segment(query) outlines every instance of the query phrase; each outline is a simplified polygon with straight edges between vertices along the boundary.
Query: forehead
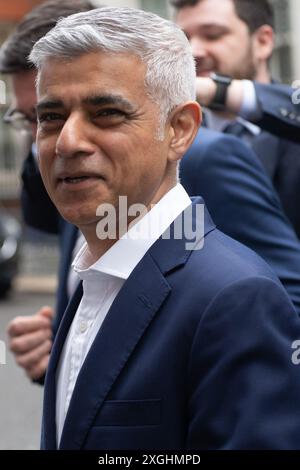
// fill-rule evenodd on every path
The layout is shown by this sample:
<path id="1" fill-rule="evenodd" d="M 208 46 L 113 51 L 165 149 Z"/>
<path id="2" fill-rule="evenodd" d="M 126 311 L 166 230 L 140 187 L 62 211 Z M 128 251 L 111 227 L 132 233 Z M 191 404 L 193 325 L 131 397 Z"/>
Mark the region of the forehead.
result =
<path id="1" fill-rule="evenodd" d="M 213 24 L 228 25 L 233 21 L 239 21 L 235 8 L 233 0 L 202 0 L 194 6 L 187 6 L 179 10 L 177 14 L 177 23 L 184 29 L 191 27 L 197 24 Z"/>
<path id="2" fill-rule="evenodd" d="M 36 76 L 37 75 L 35 70 L 31 70 L 29 71 L 19 72 L 11 75 L 11 81 L 12 89 L 16 99 L 35 99 L 36 95 L 36 90 L 35 86 Z"/>
<path id="3" fill-rule="evenodd" d="M 49 96 L 66 100 L 69 99 L 83 99 L 93 93 L 126 95 L 128 98 L 143 94 L 146 95 L 145 84 L 146 66 L 139 58 L 131 54 L 111 54 L 99 52 L 86 54 L 69 60 L 61 59 L 48 59 L 43 65 L 39 73 L 38 89 L 38 99 L 41 100 L 44 96 Z"/>

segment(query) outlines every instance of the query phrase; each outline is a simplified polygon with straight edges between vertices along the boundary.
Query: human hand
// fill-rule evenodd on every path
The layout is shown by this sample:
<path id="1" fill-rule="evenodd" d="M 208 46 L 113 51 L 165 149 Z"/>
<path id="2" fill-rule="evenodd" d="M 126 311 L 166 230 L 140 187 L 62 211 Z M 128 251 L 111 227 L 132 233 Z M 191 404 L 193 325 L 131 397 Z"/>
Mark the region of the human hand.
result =
<path id="1" fill-rule="evenodd" d="M 13 319 L 8 326 L 7 331 L 9 338 L 9 346 L 15 357 L 17 364 L 24 369 L 28 377 L 34 380 L 41 378 L 45 374 L 49 360 L 50 352 L 52 345 L 52 321 L 54 314 L 54 310 L 50 307 L 44 306 L 36 314 L 24 317 L 20 316 Z"/>
<path id="2" fill-rule="evenodd" d="M 196 86 L 197 100 L 201 105 L 209 108 L 215 96 L 217 90 L 217 86 L 215 82 L 209 77 L 197 77 L 196 82 Z M 243 100 L 243 80 L 233 80 L 229 87 L 228 86 L 226 101 L 226 110 L 231 113 L 238 114 L 240 111 Z"/>
<path id="3" fill-rule="evenodd" d="M 213 99 L 216 93 L 217 88 L 216 84 L 211 78 L 207 77 L 198 77 L 196 80 L 196 86 L 197 100 L 202 106 L 209 107 L 209 106 Z"/>

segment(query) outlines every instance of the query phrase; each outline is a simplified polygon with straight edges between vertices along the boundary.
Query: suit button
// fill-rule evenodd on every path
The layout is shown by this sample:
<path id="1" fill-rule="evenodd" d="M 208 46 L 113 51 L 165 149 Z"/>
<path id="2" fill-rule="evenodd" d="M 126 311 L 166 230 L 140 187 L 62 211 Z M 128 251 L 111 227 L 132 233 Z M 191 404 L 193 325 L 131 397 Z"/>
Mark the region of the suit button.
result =
<path id="1" fill-rule="evenodd" d="M 280 113 L 283 117 L 287 117 L 289 113 L 287 109 L 283 108 L 280 108 Z"/>
<path id="2" fill-rule="evenodd" d="M 291 120 L 295 120 L 296 119 L 296 115 L 293 113 L 291 113 L 290 112 L 289 117 Z"/>

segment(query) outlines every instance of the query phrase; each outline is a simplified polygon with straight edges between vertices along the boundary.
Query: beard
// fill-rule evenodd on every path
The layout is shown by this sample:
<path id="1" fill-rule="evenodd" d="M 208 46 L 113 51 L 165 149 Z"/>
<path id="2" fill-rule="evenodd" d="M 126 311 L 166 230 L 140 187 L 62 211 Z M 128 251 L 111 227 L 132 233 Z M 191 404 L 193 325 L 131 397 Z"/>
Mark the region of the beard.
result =
<path id="1" fill-rule="evenodd" d="M 241 79 L 251 80 L 251 81 L 255 80 L 257 74 L 257 70 L 255 66 L 254 59 L 253 48 L 251 43 L 250 43 L 244 56 L 244 59 L 240 61 L 240 63 L 233 66 L 230 74 L 234 79 L 243 80 Z"/>
<path id="2" fill-rule="evenodd" d="M 195 58 L 196 66 L 197 77 L 209 76 L 212 71 L 219 74 L 226 75 L 239 80 L 245 79 L 253 81 L 257 75 L 257 71 L 254 60 L 253 47 L 251 42 L 245 50 L 245 52 L 238 62 L 233 62 L 229 64 L 220 64 L 211 57 L 203 58 Z"/>

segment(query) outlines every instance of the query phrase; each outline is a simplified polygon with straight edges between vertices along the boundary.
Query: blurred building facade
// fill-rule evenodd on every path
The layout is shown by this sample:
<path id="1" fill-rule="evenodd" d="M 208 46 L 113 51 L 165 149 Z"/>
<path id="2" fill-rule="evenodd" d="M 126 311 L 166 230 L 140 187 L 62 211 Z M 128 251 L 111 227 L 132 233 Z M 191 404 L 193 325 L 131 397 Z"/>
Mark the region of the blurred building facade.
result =
<path id="1" fill-rule="evenodd" d="M 300 77 L 300 56 L 299 49 L 297 48 L 300 38 L 300 18 L 298 13 L 299 11 L 299 0 L 271 0 L 275 13 L 276 47 L 276 48 L 272 63 L 273 74 L 275 78 L 284 82 L 290 84 L 295 80 Z"/>

